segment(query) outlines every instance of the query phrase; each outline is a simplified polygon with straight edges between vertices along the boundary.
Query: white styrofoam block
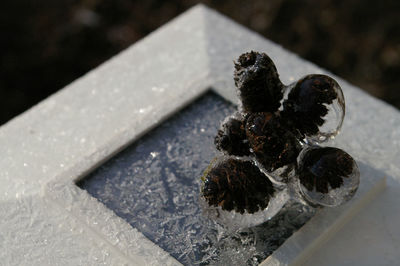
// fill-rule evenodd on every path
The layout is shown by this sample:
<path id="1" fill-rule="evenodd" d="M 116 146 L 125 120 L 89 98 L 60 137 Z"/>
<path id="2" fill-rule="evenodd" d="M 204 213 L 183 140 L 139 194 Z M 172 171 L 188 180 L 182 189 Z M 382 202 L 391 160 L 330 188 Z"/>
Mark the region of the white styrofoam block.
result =
<path id="1" fill-rule="evenodd" d="M 235 101 L 232 60 L 242 53 L 251 49 L 268 53 L 275 62 L 282 79 L 287 83 L 309 73 L 325 73 L 327 72 L 299 58 L 271 42 L 214 12 L 200 5 L 180 16 L 99 67 L 0 128 L 0 149 L 2 156 L 0 160 L 0 258 L 8 264 L 23 265 L 52 265 L 56 264 L 97 265 L 103 263 L 116 265 L 125 264 L 164 264 L 175 265 L 179 263 L 148 240 L 144 236 L 86 193 L 75 186 L 74 182 L 152 128 L 180 108 L 211 87 L 226 98 Z M 359 221 L 357 233 L 372 237 L 380 234 L 373 246 L 400 246 L 400 229 L 396 225 L 400 220 L 400 205 L 397 196 L 400 191 L 399 153 L 400 149 L 400 117 L 398 111 L 384 103 L 371 97 L 338 77 L 345 95 L 347 111 L 343 132 L 333 144 L 343 148 L 363 164 L 367 165 L 365 176 L 386 177 L 390 187 L 378 203 L 371 204 L 363 213 L 363 218 L 372 216 L 377 222 L 371 224 L 371 218 Z M 345 255 L 344 260 L 350 261 L 365 255 L 362 246 L 368 245 L 362 237 L 339 237 L 343 234 L 339 231 L 333 238 L 343 246 L 358 247 Z M 330 246 L 309 261 L 316 264 L 322 261 L 324 255 L 331 260 L 331 264 L 341 264 L 343 260 L 328 251 L 341 249 Z M 371 252 L 368 256 L 381 256 L 383 261 L 390 262 L 400 257 L 393 247 L 386 253 L 366 247 Z M 389 216 L 392 223 L 385 222 Z M 350 240 L 343 243 L 340 239 Z M 367 232 L 362 231 L 371 226 Z"/>

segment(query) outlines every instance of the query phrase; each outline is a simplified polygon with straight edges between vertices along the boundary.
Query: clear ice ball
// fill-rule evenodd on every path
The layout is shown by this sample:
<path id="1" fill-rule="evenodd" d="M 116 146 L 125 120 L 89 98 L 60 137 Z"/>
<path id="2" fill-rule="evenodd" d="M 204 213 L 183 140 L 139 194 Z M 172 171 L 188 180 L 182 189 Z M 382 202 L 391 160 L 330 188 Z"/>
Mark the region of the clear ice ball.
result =
<path id="1" fill-rule="evenodd" d="M 268 177 L 258 168 L 252 160 L 230 156 L 221 156 L 214 159 L 204 173 L 202 178 L 200 203 L 206 215 L 220 224 L 225 226 L 229 229 L 238 230 L 236 229 L 245 228 L 257 225 L 271 219 L 281 209 L 288 199 L 286 189 L 272 183 Z"/>
<path id="2" fill-rule="evenodd" d="M 306 201 L 312 205 L 319 205 L 332 207 L 341 205 L 350 200 L 356 192 L 360 181 L 360 173 L 357 165 L 354 159 L 347 153 L 340 149 L 332 147 L 319 147 L 315 146 L 304 149 L 299 156 L 298 167 L 296 174 L 298 178 L 298 185 L 300 194 Z"/>
<path id="3" fill-rule="evenodd" d="M 321 143 L 333 138 L 338 134 L 342 126 L 345 113 L 345 102 L 343 93 L 341 88 L 337 82 L 329 76 L 318 74 L 312 74 L 304 77 L 295 83 L 286 87 L 283 102 L 283 116 L 292 123 L 294 127 L 304 135 L 306 143 Z"/>

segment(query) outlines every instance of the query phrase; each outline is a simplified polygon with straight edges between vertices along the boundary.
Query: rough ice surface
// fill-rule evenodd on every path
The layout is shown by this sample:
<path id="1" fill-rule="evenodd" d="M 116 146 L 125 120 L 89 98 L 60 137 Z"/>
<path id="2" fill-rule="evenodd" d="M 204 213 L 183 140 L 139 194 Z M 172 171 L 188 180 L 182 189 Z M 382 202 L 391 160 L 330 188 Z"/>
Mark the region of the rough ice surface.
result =
<path id="1" fill-rule="evenodd" d="M 210 161 L 217 153 L 213 143 L 215 134 L 222 120 L 236 108 L 213 93 L 208 93 L 185 109 L 116 156 L 102 166 L 81 182 L 79 186 L 85 189 L 109 208 L 182 263 L 186 265 L 199 264 L 215 264 L 226 265 L 230 263 L 241 264 L 257 264 L 269 255 L 288 237 L 308 220 L 315 213 L 312 208 L 289 202 L 275 218 L 259 226 L 237 232 L 224 228 L 206 215 L 200 205 L 200 178 Z"/>

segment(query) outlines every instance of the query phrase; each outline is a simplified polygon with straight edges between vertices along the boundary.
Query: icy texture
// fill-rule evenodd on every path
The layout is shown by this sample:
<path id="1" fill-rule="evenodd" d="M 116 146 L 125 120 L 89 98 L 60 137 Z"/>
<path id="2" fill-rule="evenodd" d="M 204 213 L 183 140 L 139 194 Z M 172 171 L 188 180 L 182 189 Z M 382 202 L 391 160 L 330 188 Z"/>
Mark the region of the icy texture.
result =
<path id="1" fill-rule="evenodd" d="M 335 148 L 327 147 L 309 147 L 302 151 L 299 157 L 298 175 L 302 171 L 307 173 L 306 175 L 308 180 L 303 180 L 307 185 L 306 187 L 301 181 L 301 176 L 296 183 L 300 193 L 305 199 L 305 200 L 313 205 L 319 205 L 331 207 L 342 205 L 351 199 L 356 192 L 360 183 L 360 171 L 354 159 L 344 151 Z M 312 158 L 312 153 L 325 151 L 322 155 L 318 155 L 319 159 Z"/>
<path id="2" fill-rule="evenodd" d="M 271 253 L 289 236 L 312 216 L 314 211 L 308 207 L 291 209 L 290 204 L 275 218 L 263 225 L 232 235 L 232 231 L 228 231 L 204 214 L 199 202 L 200 177 L 212 158 L 216 155 L 213 142 L 217 129 L 224 118 L 235 108 L 214 94 L 209 93 L 166 122 L 102 166 L 78 185 L 82 187 L 147 237 L 185 265 L 191 265 L 197 263 L 227 265 L 228 261 L 243 264 L 251 264 L 259 262 Z"/>
<path id="3" fill-rule="evenodd" d="M 268 172 L 260 163 L 256 162 L 262 171 L 269 177 L 271 181 L 277 184 L 282 185 L 289 182 L 289 179 L 293 176 L 294 172 L 295 165 L 294 164 L 281 167 L 271 172 Z"/>
<path id="4" fill-rule="evenodd" d="M 56 208 L 48 202 L 39 196 L 23 197 L 14 201 L 2 202 L 0 205 L 1 218 L 0 223 L 0 265 L 35 265 L 39 266 L 46 265 L 91 265 L 95 266 L 100 265 L 128 265 L 129 261 L 116 252 L 104 241 L 99 241 L 99 238 L 87 232 L 87 231 L 77 219 L 71 219 L 70 215 L 62 209 Z"/>
<path id="5" fill-rule="evenodd" d="M 203 264 L 218 265 L 257 265 L 270 255 L 288 238 L 301 227 L 315 214 L 315 210 L 309 206 L 303 205 L 297 202 L 289 201 L 281 210 L 279 213 L 270 220 L 260 225 L 232 233 L 224 232 L 219 232 L 219 238 L 214 240 L 213 246 L 207 247 L 206 254 L 202 259 Z"/>
<path id="6" fill-rule="evenodd" d="M 228 156 L 224 155 L 214 158 L 204 172 L 202 178 L 200 203 L 208 217 L 210 217 L 230 230 L 234 230 L 251 227 L 262 223 L 272 218 L 283 206 L 290 199 L 285 187 L 274 185 L 269 179 L 257 166 L 250 158 L 241 158 L 234 156 Z"/>
<path id="7" fill-rule="evenodd" d="M 222 210 L 221 207 L 212 207 L 205 201 L 203 197 L 200 198 L 200 205 L 204 211 L 206 215 L 218 223 L 226 227 L 230 231 L 234 231 L 247 228 L 256 226 L 261 224 L 269 220 L 277 214 L 281 210 L 284 205 L 289 199 L 289 195 L 285 189 L 281 190 L 282 191 L 277 191 L 275 195 L 271 198 L 269 203 L 267 207 L 263 210 L 250 214 L 247 212 L 241 214 L 235 211 L 230 211 Z"/>
<path id="8" fill-rule="evenodd" d="M 339 133 L 342 126 L 345 114 L 345 99 L 340 85 L 332 78 L 326 75 L 311 74 L 304 77 L 298 81 L 285 87 L 284 98 L 281 102 L 284 104 L 287 99 L 294 100 L 298 97 L 298 101 L 293 111 L 300 114 L 299 120 L 303 124 L 311 122 L 314 123 L 310 117 L 312 117 L 313 113 L 318 113 L 320 109 L 316 108 L 320 104 L 328 110 L 325 115 L 321 116 L 323 123 L 318 126 L 318 131 L 316 134 L 309 132 L 304 128 L 305 138 L 308 143 L 322 143 L 334 138 Z M 302 112 L 310 113 L 305 117 L 301 117 Z M 309 81 L 314 79 L 320 81 L 313 84 Z M 291 99 L 291 94 L 296 95 L 296 97 Z M 315 86 L 319 89 L 310 89 Z M 329 97 L 333 97 L 335 95 L 333 100 L 329 99 Z M 323 85 L 319 87 L 322 81 Z M 326 96 L 324 95 L 333 95 L 331 96 Z"/>

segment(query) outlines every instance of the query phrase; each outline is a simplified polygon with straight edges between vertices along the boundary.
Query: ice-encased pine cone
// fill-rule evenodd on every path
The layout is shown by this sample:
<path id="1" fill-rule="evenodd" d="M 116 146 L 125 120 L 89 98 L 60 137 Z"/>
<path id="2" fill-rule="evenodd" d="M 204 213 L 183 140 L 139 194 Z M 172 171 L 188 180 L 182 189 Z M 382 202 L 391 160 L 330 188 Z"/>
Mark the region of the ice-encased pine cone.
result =
<path id="1" fill-rule="evenodd" d="M 349 177 L 353 173 L 355 161 L 349 154 L 340 149 L 332 147 L 320 147 L 311 149 L 305 153 L 299 165 L 299 169 L 296 171 L 302 185 L 310 191 L 316 190 L 318 192 L 325 194 L 329 192 L 328 184 L 331 189 L 336 189 L 343 185 L 344 179 Z"/>
<path id="2" fill-rule="evenodd" d="M 214 141 L 216 148 L 221 151 L 229 155 L 242 156 L 246 156 L 250 155 L 250 149 L 246 138 L 245 125 L 245 119 L 239 115 L 234 116 L 230 117 L 223 123 L 221 127 L 218 131 Z"/>
<path id="3" fill-rule="evenodd" d="M 271 172 L 283 166 L 296 163 L 296 159 L 302 148 L 299 141 L 294 134 L 285 127 L 280 117 L 273 114 L 263 112 L 265 113 L 253 113 L 249 115 L 246 124 L 246 135 L 250 146 L 257 160 L 267 171 Z"/>
<path id="4" fill-rule="evenodd" d="M 253 162 L 246 160 L 240 160 L 233 158 L 220 158 L 213 163 L 205 173 L 203 177 L 204 181 L 204 186 L 202 192 L 205 199 L 210 206 L 220 206 L 223 210 L 230 211 L 234 210 L 242 214 L 246 211 L 249 213 L 254 213 L 267 207 L 270 199 L 274 193 L 274 188 L 271 182 L 260 170 Z"/>
<path id="5" fill-rule="evenodd" d="M 280 80 L 275 66 L 272 60 L 264 53 L 260 53 L 252 51 L 249 53 L 245 53 L 240 56 L 235 64 L 234 78 L 235 84 L 239 91 L 239 95 L 245 112 L 276 112 L 280 106 L 280 102 L 283 96 L 283 85 Z"/>
<path id="6" fill-rule="evenodd" d="M 335 88 L 338 87 L 337 83 L 331 78 L 325 75 L 314 74 L 312 75 L 308 75 L 298 81 L 288 95 L 288 99 L 283 102 L 283 110 L 281 113 L 282 117 L 291 124 L 293 129 L 297 129 L 303 136 L 305 135 L 312 136 L 318 134 L 319 130 L 319 127 L 323 125 L 325 121 L 323 118 L 327 113 L 329 109 L 325 106 L 332 103 L 338 96 Z"/>

